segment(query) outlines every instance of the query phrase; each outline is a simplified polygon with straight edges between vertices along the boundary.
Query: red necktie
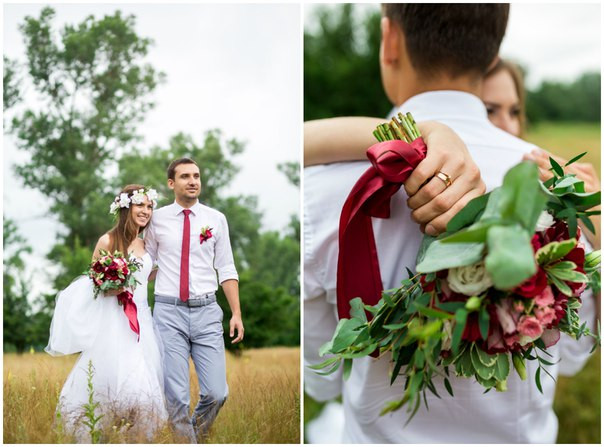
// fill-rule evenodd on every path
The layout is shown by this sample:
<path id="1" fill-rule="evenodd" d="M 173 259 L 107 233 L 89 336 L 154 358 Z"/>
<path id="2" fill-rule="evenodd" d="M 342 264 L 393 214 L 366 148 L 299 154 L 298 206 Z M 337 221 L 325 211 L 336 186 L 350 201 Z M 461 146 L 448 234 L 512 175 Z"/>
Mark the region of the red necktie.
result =
<path id="1" fill-rule="evenodd" d="M 356 297 L 361 297 L 364 304 L 375 305 L 380 299 L 383 288 L 380 273 L 376 246 L 373 233 L 371 217 L 390 218 L 390 199 L 407 179 L 415 167 L 425 158 L 427 149 L 423 140 L 419 138 L 409 144 L 400 140 L 388 141 L 375 144 L 368 149 L 367 155 L 373 166 L 364 173 L 352 189 L 342 209 L 339 228 L 339 246 L 337 280 L 337 305 L 339 318 L 350 318 L 350 300 Z"/>
<path id="2" fill-rule="evenodd" d="M 184 219 L 182 245 L 180 269 L 180 299 L 185 303 L 189 297 L 189 259 L 190 237 L 190 224 L 189 215 L 192 211 L 188 209 L 183 209 Z"/>

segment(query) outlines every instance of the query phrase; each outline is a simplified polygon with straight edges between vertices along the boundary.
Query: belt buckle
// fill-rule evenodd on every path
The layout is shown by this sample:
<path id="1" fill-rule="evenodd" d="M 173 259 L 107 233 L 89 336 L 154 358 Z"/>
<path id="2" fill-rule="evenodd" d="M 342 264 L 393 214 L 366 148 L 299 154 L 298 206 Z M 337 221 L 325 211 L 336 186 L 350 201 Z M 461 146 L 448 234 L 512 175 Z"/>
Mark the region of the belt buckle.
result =
<path id="1" fill-rule="evenodd" d="M 201 298 L 190 298 L 187 302 L 189 307 L 200 307 L 202 306 L 202 302 Z"/>

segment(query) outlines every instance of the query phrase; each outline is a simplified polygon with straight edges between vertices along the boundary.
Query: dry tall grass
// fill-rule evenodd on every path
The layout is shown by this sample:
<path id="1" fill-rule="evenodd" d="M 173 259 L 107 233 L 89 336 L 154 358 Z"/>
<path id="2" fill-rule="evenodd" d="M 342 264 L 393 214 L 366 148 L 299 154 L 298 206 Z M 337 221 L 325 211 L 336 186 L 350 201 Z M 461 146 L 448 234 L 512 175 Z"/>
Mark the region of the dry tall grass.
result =
<path id="1" fill-rule="evenodd" d="M 227 353 L 227 379 L 229 386 L 229 396 L 212 429 L 208 443 L 300 443 L 300 370 L 300 348 L 267 348 L 245 351 L 239 358 Z M 74 441 L 53 424 L 56 405 L 61 388 L 78 356 L 54 358 L 42 353 L 20 355 L 4 353 L 4 419 L 3 423 L 4 443 L 68 443 Z M 111 433 L 104 433 L 104 439 L 111 443 L 144 441 L 130 438 L 127 433 L 115 430 Z M 153 443 L 176 443 L 181 441 L 166 427 L 155 434 Z M 193 407 L 197 403 L 198 385 L 191 364 L 191 401 Z"/>

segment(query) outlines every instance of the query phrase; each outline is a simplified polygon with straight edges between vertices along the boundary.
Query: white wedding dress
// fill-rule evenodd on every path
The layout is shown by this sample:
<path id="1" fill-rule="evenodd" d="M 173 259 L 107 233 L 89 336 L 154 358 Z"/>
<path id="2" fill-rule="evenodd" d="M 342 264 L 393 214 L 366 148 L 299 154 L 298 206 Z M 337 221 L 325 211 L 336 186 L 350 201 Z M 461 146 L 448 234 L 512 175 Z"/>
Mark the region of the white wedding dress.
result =
<path id="1" fill-rule="evenodd" d="M 78 442 L 90 442 L 89 428 L 85 424 L 84 406 L 89 400 L 89 361 L 93 367 L 92 381 L 94 392 L 94 402 L 100 403 L 95 413 L 103 416 L 99 422 L 99 426 L 115 430 L 128 431 L 128 435 L 148 439 L 167 419 L 163 387 L 161 352 L 147 300 L 147 279 L 152 267 L 152 260 L 148 253 L 141 258 L 142 267 L 135 275 L 140 284 L 136 287 L 133 298 L 137 308 L 137 314 L 140 330 L 140 341 L 130 327 L 125 313 L 114 296 L 105 297 L 101 294 L 94 299 L 92 281 L 86 276 L 79 277 L 58 295 L 50 331 L 50 339 L 46 351 L 52 355 L 64 355 L 82 352 L 66 381 L 61 392 L 57 409 L 62 424 L 68 433 L 74 434 Z"/>

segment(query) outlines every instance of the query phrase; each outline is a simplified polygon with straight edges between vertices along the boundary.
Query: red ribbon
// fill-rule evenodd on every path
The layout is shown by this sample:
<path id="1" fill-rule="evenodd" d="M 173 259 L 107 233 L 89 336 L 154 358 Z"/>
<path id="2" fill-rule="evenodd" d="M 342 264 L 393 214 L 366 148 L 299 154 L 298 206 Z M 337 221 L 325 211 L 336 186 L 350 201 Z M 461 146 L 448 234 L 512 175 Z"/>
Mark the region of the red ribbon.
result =
<path id="1" fill-rule="evenodd" d="M 137 317 L 137 307 L 133 299 L 133 294 L 127 290 L 117 295 L 118 302 L 123 306 L 124 310 L 129 322 L 130 327 L 137 335 L 137 341 L 141 340 L 140 339 L 140 330 L 139 323 Z"/>
<path id="2" fill-rule="evenodd" d="M 337 278 L 337 305 L 339 318 L 350 318 L 350 300 L 359 296 L 365 304 L 374 305 L 380 300 L 383 289 L 371 219 L 372 216 L 386 219 L 390 217 L 390 199 L 400 188 L 418 164 L 425 158 L 427 149 L 423 140 L 419 137 L 410 144 L 400 140 L 387 141 L 375 144 L 367 150 L 367 155 L 372 165 L 360 178 L 351 191 L 342 209 L 339 228 L 339 248 Z"/>

